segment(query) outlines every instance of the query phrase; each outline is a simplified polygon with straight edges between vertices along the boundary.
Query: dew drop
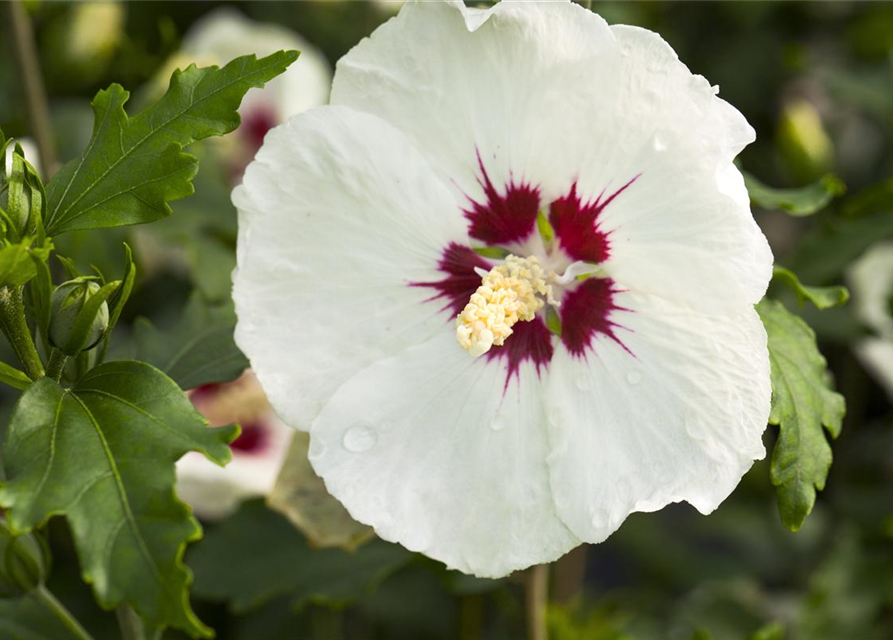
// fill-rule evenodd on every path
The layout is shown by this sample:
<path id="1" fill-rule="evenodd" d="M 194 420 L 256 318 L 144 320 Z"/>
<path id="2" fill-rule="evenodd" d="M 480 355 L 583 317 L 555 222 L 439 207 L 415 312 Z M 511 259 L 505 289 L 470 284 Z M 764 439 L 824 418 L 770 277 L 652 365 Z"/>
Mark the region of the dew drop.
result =
<path id="1" fill-rule="evenodd" d="M 549 425 L 553 427 L 557 427 L 561 425 L 562 419 L 561 412 L 557 409 L 553 409 L 547 413 L 547 421 Z"/>
<path id="2" fill-rule="evenodd" d="M 585 374 L 580 374 L 576 379 L 576 387 L 581 391 L 589 391 L 592 387 L 592 381 L 591 377 Z"/>
<path id="3" fill-rule="evenodd" d="M 591 523 L 594 528 L 599 529 L 606 527 L 609 523 L 609 513 L 604 509 L 597 509 L 593 511 L 591 518 Z"/>
<path id="4" fill-rule="evenodd" d="M 310 445 L 308 452 L 308 458 L 311 460 L 315 460 L 320 458 L 326 452 L 326 447 L 322 440 L 318 438 L 311 437 Z"/>
<path id="5" fill-rule="evenodd" d="M 653 146 L 656 151 L 660 152 L 664 151 L 669 147 L 664 137 L 658 134 L 653 137 Z"/>
<path id="6" fill-rule="evenodd" d="M 378 437 L 377 433 L 372 427 L 362 425 L 352 427 L 345 432 L 342 440 L 342 444 L 346 450 L 355 453 L 360 453 L 370 450 L 375 444 Z"/>
<path id="7" fill-rule="evenodd" d="M 642 378 L 642 374 L 637 371 L 629 371 L 626 375 L 627 382 L 631 385 L 637 385 L 641 382 Z"/>
<path id="8" fill-rule="evenodd" d="M 493 418 L 490 424 L 491 429 L 494 431 L 500 431 L 505 428 L 506 424 L 506 420 L 502 415 L 497 413 Z"/>

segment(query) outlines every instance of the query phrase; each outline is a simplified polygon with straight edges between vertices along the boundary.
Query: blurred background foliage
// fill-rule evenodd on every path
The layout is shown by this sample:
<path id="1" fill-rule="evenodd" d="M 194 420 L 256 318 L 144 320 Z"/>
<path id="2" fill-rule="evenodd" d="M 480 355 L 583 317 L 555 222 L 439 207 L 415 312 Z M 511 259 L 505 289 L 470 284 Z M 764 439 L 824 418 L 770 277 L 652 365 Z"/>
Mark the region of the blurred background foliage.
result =
<path id="1" fill-rule="evenodd" d="M 891 640 L 893 634 L 893 412 L 890 401 L 853 354 L 853 346 L 867 333 L 849 306 L 820 313 L 787 300 L 813 326 L 849 409 L 828 483 L 804 529 L 793 535 L 780 524 L 766 462 L 757 463 L 730 499 L 708 518 L 685 504 L 631 517 L 607 543 L 574 552 L 553 567 L 549 627 L 552 640 Z M 841 2 L 594 2 L 592 8 L 611 22 L 641 25 L 661 33 L 693 71 L 705 75 L 757 130 L 758 140 L 741 155 L 740 165 L 769 186 L 798 188 L 833 172 L 848 191 L 815 217 L 796 218 L 777 211 L 754 210 L 780 261 L 812 285 L 843 283 L 848 266 L 874 244 L 893 235 L 893 4 Z M 196 574 L 194 603 L 201 618 L 225 640 L 523 638 L 525 629 L 523 587 L 519 578 L 490 581 L 465 577 L 379 540 L 353 551 L 314 549 L 285 517 L 255 499 L 224 520 L 205 523 L 206 538 L 189 549 L 186 559 Z M 63 162 L 83 150 L 92 129 L 91 96 L 114 81 L 132 91 L 131 107 L 144 103 L 193 23 L 219 6 L 217 2 L 135 2 L 98 4 L 30 2 L 50 102 L 58 155 Z M 226 303 L 235 242 L 235 219 L 226 167 L 210 144 L 197 150 L 203 162 L 195 197 L 174 204 L 174 214 L 148 239 L 132 228 L 59 237 L 59 250 L 82 266 L 117 272 L 123 240 L 135 246 L 141 279 L 126 311 L 125 327 L 143 315 L 160 327 L 177 320 L 195 289 L 209 302 Z M 318 48 L 332 63 L 399 8 L 395 2 L 274 2 L 228 3 L 251 19 L 288 26 Z M 114 615 L 100 611 L 82 582 L 65 524 L 53 521 L 48 529 L 55 555 L 49 586 L 97 638 L 117 638 Z M 0 57 L 0 122 L 9 136 L 29 137 L 29 123 L 13 56 L 6 50 Z M 124 331 L 113 348 L 126 355 L 139 347 Z M 14 397 L 0 395 L 0 413 L 5 425 Z M 20 637 L 0 622 L 0 639 Z M 65 632 L 48 628 L 45 638 L 63 638 Z M 775 428 L 768 429 L 765 443 L 771 448 Z"/>

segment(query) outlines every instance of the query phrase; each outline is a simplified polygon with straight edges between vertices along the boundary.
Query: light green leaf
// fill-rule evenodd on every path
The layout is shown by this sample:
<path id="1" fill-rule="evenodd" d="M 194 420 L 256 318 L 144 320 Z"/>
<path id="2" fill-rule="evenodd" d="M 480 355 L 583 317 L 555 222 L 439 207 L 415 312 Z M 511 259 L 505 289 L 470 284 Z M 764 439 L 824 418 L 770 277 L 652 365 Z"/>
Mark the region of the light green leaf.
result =
<path id="1" fill-rule="evenodd" d="M 48 242 L 43 245 L 33 246 L 34 239 L 27 238 L 18 242 L 6 244 L 0 239 L 0 286 L 22 286 L 33 278 L 37 272 L 35 260 L 45 262 L 53 246 Z"/>
<path id="2" fill-rule="evenodd" d="M 138 319 L 135 328 L 138 358 L 154 365 L 173 379 L 184 389 L 191 389 L 205 384 L 231 381 L 238 377 L 248 366 L 248 361 L 235 344 L 233 337 L 235 325 L 235 315 L 231 303 L 210 307 L 199 295 L 193 294 L 180 319 L 162 331 L 145 319 Z"/>
<path id="3" fill-rule="evenodd" d="M 768 334 L 772 384 L 772 406 L 769 422 L 779 426 L 779 434 L 771 460 L 771 481 L 776 488 L 779 511 L 784 524 L 793 531 L 798 531 L 814 506 L 817 490 L 823 490 L 832 461 L 832 453 L 825 431 L 834 439 L 839 435 L 845 410 L 845 398 L 832 390 L 827 380 L 826 362 L 817 349 L 814 332 L 803 320 L 787 311 L 780 302 L 765 299 L 756 306 Z"/>
<path id="4" fill-rule="evenodd" d="M 278 596 L 290 596 L 296 606 L 311 600 L 339 603 L 348 602 L 362 595 L 412 557 L 410 553 L 398 545 L 375 540 L 352 552 L 336 549 L 312 549 L 304 538 L 283 516 L 266 508 L 261 500 L 245 502 L 236 514 L 208 533 L 204 540 L 190 551 L 189 561 L 196 574 L 195 593 L 204 598 L 229 602 L 232 610 L 241 611 L 258 606 Z M 241 549 L 250 549 L 252 553 L 233 553 Z"/>
<path id="5" fill-rule="evenodd" d="M 793 216 L 806 216 L 814 214 L 824 208 L 834 198 L 846 192 L 845 184 L 836 177 L 829 174 L 809 186 L 797 189 L 778 189 L 767 186 L 745 171 L 744 178 L 752 203 L 762 208 L 772 210 L 783 210 Z"/>
<path id="6" fill-rule="evenodd" d="M 803 285 L 793 272 L 776 264 L 773 269 L 773 279 L 789 287 L 795 294 L 801 307 L 807 300 L 813 303 L 818 309 L 822 310 L 843 305 L 849 300 L 849 292 L 846 287 L 842 286 L 812 287 Z"/>
<path id="7" fill-rule="evenodd" d="M 5 363 L 0 362 L 0 382 L 19 390 L 24 390 L 28 388 L 32 381 L 25 373 Z"/>
<path id="8" fill-rule="evenodd" d="M 93 102 L 95 117 L 93 137 L 83 156 L 66 164 L 50 182 L 47 232 L 52 235 L 78 229 L 112 227 L 149 222 L 171 214 L 168 202 L 191 195 L 198 162 L 194 156 L 184 153 L 182 148 L 200 139 L 225 134 L 235 129 L 240 122 L 237 110 L 245 93 L 252 87 L 260 87 L 284 71 L 297 57 L 297 52 L 279 52 L 258 61 L 253 55 L 237 58 L 222 68 L 212 67 L 199 69 L 194 66 L 174 73 L 169 90 L 160 101 L 131 118 L 123 110 L 130 93 L 116 84 L 98 93 Z"/>
<path id="9" fill-rule="evenodd" d="M 53 515 L 66 516 L 74 538 L 84 579 L 93 585 L 95 597 L 106 609 L 129 603 L 151 626 L 175 626 L 194 636 L 212 635 L 192 612 L 188 601 L 189 569 L 181 562 L 185 544 L 200 537 L 200 528 L 188 509 L 174 494 L 174 462 L 188 451 L 199 451 L 218 464 L 225 464 L 231 455 L 227 446 L 238 434 L 237 426 L 211 429 L 174 382 L 146 363 L 122 361 L 104 364 L 88 372 L 73 389 L 66 390 L 47 377 L 37 381 L 20 398 L 10 422 L 3 457 L 7 479 L 0 491 L 0 503 L 7 511 L 9 525 L 15 532 L 26 532 L 40 526 Z"/>

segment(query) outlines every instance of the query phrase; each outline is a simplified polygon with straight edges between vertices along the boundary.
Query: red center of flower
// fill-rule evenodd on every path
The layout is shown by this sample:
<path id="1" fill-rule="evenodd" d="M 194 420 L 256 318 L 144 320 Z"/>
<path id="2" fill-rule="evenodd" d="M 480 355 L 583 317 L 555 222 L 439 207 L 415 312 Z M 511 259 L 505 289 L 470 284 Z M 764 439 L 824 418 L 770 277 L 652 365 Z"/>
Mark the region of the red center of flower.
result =
<path id="1" fill-rule="evenodd" d="M 480 202 L 469 197 L 470 205 L 463 211 L 469 222 L 469 236 L 486 244 L 509 249 L 518 248 L 537 232 L 537 216 L 542 204 L 540 187 L 511 178 L 501 191 L 493 183 L 478 155 L 481 176 L 479 180 L 484 197 Z M 629 311 L 615 304 L 615 296 L 619 291 L 612 279 L 601 277 L 591 277 L 564 285 L 559 309 L 561 324 L 561 342 L 574 357 L 585 357 L 587 350 L 593 349 L 596 336 L 603 335 L 623 346 L 615 330 L 620 326 L 612 319 L 617 311 Z M 609 233 L 602 230 L 599 218 L 604 209 L 636 181 L 637 175 L 607 196 L 604 191 L 596 199 L 584 200 L 575 181 L 565 195 L 552 201 L 548 207 L 548 219 L 555 233 L 555 245 L 552 250 L 561 252 L 572 260 L 598 264 L 607 260 L 610 254 Z M 438 265 L 445 277 L 436 281 L 411 283 L 436 291 L 430 300 L 441 301 L 451 320 L 460 313 L 481 284 L 481 277 L 474 269 L 488 271 L 495 265 L 468 247 L 451 242 L 444 250 Z M 516 323 L 511 335 L 502 346 L 495 346 L 485 354 L 489 361 L 505 359 L 507 385 L 516 376 L 522 363 L 528 361 L 534 363 L 538 371 L 552 360 L 556 337 L 548 328 L 541 314 L 531 321 Z"/>

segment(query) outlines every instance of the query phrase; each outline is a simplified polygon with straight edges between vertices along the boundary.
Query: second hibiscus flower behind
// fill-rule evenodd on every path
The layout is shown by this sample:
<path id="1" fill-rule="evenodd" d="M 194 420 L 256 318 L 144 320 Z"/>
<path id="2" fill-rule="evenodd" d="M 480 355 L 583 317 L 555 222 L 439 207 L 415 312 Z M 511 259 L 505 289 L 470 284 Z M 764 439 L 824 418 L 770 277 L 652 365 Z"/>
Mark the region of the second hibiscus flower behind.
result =
<path id="1" fill-rule="evenodd" d="M 271 132 L 234 196 L 241 221 L 234 295 L 239 318 L 236 337 L 275 408 L 286 423 L 311 432 L 310 460 L 331 493 L 382 537 L 476 575 L 496 576 L 557 558 L 581 542 L 602 542 L 634 511 L 653 511 L 683 499 L 707 514 L 728 496 L 755 459 L 760 458 L 771 396 L 765 333 L 754 308 L 771 278 L 772 253 L 751 215 L 743 179 L 731 161 L 754 136 L 749 124 L 701 77 L 692 75 L 659 36 L 639 28 L 607 25 L 600 17 L 571 3 L 503 3 L 484 12 L 453 3 L 412 3 L 339 62 L 330 106 L 306 112 Z"/>

